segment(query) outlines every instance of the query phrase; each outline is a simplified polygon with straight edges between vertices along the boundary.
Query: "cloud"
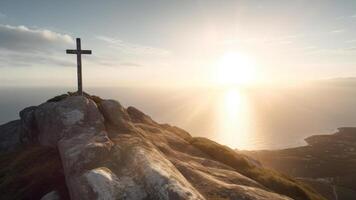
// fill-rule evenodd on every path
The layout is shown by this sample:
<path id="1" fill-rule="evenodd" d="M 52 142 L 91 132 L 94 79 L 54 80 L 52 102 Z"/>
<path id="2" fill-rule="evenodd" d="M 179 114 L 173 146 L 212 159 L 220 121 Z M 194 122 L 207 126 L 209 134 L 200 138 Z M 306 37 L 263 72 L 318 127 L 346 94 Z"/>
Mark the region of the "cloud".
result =
<path id="1" fill-rule="evenodd" d="M 333 48 L 335 49 L 318 48 L 314 49 L 306 53 L 309 54 L 321 54 L 331 56 L 356 56 L 356 47 L 349 47 L 345 48 Z"/>
<path id="2" fill-rule="evenodd" d="M 29 28 L 25 26 L 16 26 L 6 25 L 0 24 L 0 48 L 14 51 L 29 52 L 47 52 L 55 48 L 60 48 L 64 45 L 72 44 L 74 41 L 72 37 L 68 35 L 55 32 L 47 29 Z"/>
<path id="3" fill-rule="evenodd" d="M 294 43 L 294 39 L 298 38 L 297 37 L 291 36 L 283 36 L 281 37 L 256 37 L 252 38 L 238 39 L 226 40 L 221 43 L 221 44 L 225 45 L 242 44 L 255 44 L 274 45 L 288 45 Z"/>
<path id="4" fill-rule="evenodd" d="M 343 33 L 347 30 L 344 29 L 338 29 L 330 31 L 330 33 L 334 34 Z"/>
<path id="5" fill-rule="evenodd" d="M 356 43 L 356 39 L 352 39 L 354 40 L 349 40 L 345 42 L 347 43 Z"/>
<path id="6" fill-rule="evenodd" d="M 154 55 L 165 56 L 170 54 L 170 52 L 164 49 L 146 46 L 125 42 L 121 40 L 106 36 L 96 36 L 96 40 L 97 39 L 106 43 L 109 44 L 109 48 L 110 47 L 123 52 L 125 53 L 132 54 L 150 55 Z"/>
<path id="7" fill-rule="evenodd" d="M 76 66 L 74 59 L 70 59 L 59 56 L 55 54 L 35 54 L 29 53 L 31 54 L 21 52 L 15 53 L 17 52 L 1 51 L 0 52 L 0 60 L 1 66 L 16 67 L 23 67 L 38 66 L 42 65 L 47 66 L 70 66 L 68 67 Z"/>
<path id="8" fill-rule="evenodd" d="M 75 66 L 72 61 L 68 61 L 69 59 L 64 57 L 65 55 L 64 49 L 69 46 L 73 46 L 74 42 L 73 38 L 69 35 L 56 32 L 47 29 L 35 28 L 31 28 L 24 26 L 16 26 L 0 24 L 0 60 L 1 66 L 13 67 L 22 66 L 36 66 L 40 65 L 49 66 Z"/>
<path id="9" fill-rule="evenodd" d="M 119 66 L 137 67 L 142 67 L 142 65 L 137 63 L 129 62 L 123 62 L 119 64 L 121 65 Z"/>

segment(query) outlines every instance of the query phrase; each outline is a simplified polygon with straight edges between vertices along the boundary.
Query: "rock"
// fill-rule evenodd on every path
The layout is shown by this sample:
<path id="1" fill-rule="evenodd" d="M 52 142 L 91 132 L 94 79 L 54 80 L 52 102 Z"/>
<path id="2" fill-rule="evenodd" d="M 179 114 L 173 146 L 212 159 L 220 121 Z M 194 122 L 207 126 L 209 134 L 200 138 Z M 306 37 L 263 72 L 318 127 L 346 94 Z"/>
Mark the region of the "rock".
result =
<path id="1" fill-rule="evenodd" d="M 40 105 L 35 111 L 35 116 L 36 122 L 39 132 L 38 136 L 40 144 L 46 146 L 57 147 L 59 151 L 69 192 L 71 199 L 93 199 L 89 191 L 95 189 L 88 183 L 82 181 L 84 174 L 88 171 L 99 167 L 103 165 L 104 160 L 108 158 L 112 145 L 112 141 L 108 138 L 104 123 L 104 119 L 95 102 L 84 96 L 70 96 L 58 102 L 48 102 Z"/>
<path id="2" fill-rule="evenodd" d="M 125 108 L 121 106 L 119 102 L 112 100 L 104 100 L 99 97 L 94 98 L 88 94 L 81 96 L 69 94 L 69 96 L 59 97 L 52 101 L 42 104 L 37 107 L 29 107 L 20 112 L 21 119 L 4 125 L 0 127 L 0 148 L 7 150 L 21 146 L 21 135 L 24 131 L 26 136 L 37 138 L 39 145 L 46 146 L 52 150 L 59 149 L 55 153 L 60 156 L 60 166 L 57 162 L 56 167 L 62 167 L 69 195 L 72 200 L 91 200 L 98 199 L 109 200 L 113 199 L 140 200 L 156 199 L 161 200 L 202 200 L 206 199 L 281 200 L 292 199 L 281 194 L 285 194 L 296 199 L 315 200 L 324 200 L 321 196 L 288 177 L 265 169 L 254 161 L 239 153 L 227 147 L 206 139 L 193 137 L 183 129 L 165 124 L 159 124 L 142 112 L 133 107 Z M 55 199 L 56 192 L 49 192 L 42 199 Z M 36 162 L 42 154 L 34 154 L 29 160 Z M 50 180 L 44 176 L 40 180 L 44 182 Z"/>
<path id="3" fill-rule="evenodd" d="M 186 131 L 178 127 L 169 125 L 170 124 L 161 124 L 160 126 L 165 129 L 174 133 L 178 136 L 182 138 L 187 141 L 188 141 L 192 138 L 190 134 Z"/>
<path id="4" fill-rule="evenodd" d="M 58 102 L 68 97 L 70 95 L 66 94 L 61 94 L 63 95 L 59 95 L 52 98 L 46 101 L 49 102 Z"/>
<path id="5" fill-rule="evenodd" d="M 23 134 L 22 122 L 19 120 L 15 120 L 10 122 L 9 122 L 0 126 L 0 152 L 9 152 L 14 150 L 20 147 L 22 143 L 21 142 L 21 137 Z"/>
<path id="6" fill-rule="evenodd" d="M 110 140 L 106 137 L 106 132 L 97 133 L 95 132 L 84 132 L 84 133 L 68 138 L 62 139 L 58 144 L 58 148 L 60 152 L 68 189 L 71 199 L 94 199 L 93 192 L 96 186 L 90 182 L 86 181 L 85 177 L 88 171 L 102 166 L 104 161 L 108 158 L 112 144 Z"/>
<path id="7" fill-rule="evenodd" d="M 107 137 L 107 133 L 105 131 L 97 132 L 89 129 L 74 136 L 61 139 L 58 143 L 58 147 L 62 159 L 62 163 L 64 170 L 66 174 L 70 174 L 81 173 L 81 172 L 95 167 L 100 166 L 101 162 L 107 158 L 109 154 L 112 144 L 111 140 Z"/>
<path id="8" fill-rule="evenodd" d="M 139 110 L 136 108 L 131 106 L 127 108 L 127 111 L 132 121 L 136 123 L 142 123 L 154 125 L 157 124 L 157 123 L 153 121 L 150 117 Z"/>
<path id="9" fill-rule="evenodd" d="M 38 138 L 39 142 L 43 145 L 49 146 L 56 147 L 58 141 L 65 137 L 69 137 L 74 134 L 84 132 L 88 129 L 92 129 L 99 132 L 105 129 L 104 120 L 95 103 L 87 98 L 80 96 L 70 96 L 65 99 L 61 101 L 57 102 L 48 102 L 40 105 L 35 111 L 35 118 L 39 133 L 38 134 Z"/>
<path id="10" fill-rule="evenodd" d="M 58 142 L 58 147 L 60 154 L 68 188 L 71 199 L 95 199 L 91 191 L 95 190 L 95 187 L 91 184 L 89 182 L 83 181 L 83 177 L 88 171 L 99 167 L 104 165 L 104 161 L 107 159 L 110 154 L 112 143 L 110 139 L 107 136 L 105 131 L 97 132 L 93 129 L 84 130 L 76 135 L 70 137 L 66 137 L 62 139 Z"/>
<path id="11" fill-rule="evenodd" d="M 23 135 L 21 138 L 21 139 L 24 143 L 28 142 L 27 143 L 35 142 L 37 141 L 37 137 L 38 131 L 37 127 L 34 113 L 37 108 L 37 106 L 31 106 L 22 110 L 19 114 L 22 123 L 23 131 L 24 129 Z"/>
<path id="12" fill-rule="evenodd" d="M 105 119 L 107 123 L 108 123 L 113 126 L 117 129 L 121 131 L 127 132 L 131 130 L 131 127 L 129 123 L 130 118 L 128 114 L 124 108 L 122 107 L 120 103 L 114 100 L 102 100 L 100 104 L 99 108 Z"/>
<path id="13" fill-rule="evenodd" d="M 177 200 L 193 200 L 205 199 L 186 179 L 169 160 L 166 159 L 151 143 L 139 136 L 132 135 L 119 135 L 115 148 L 115 159 L 118 165 L 120 165 L 120 171 L 124 172 L 120 176 L 128 176 L 135 180 L 136 184 L 144 186 L 144 190 L 150 199 Z M 142 195 L 143 198 L 146 195 Z"/>
<path id="14" fill-rule="evenodd" d="M 97 199 L 108 199 L 106 200 L 113 199 L 111 200 L 120 199 L 136 199 L 134 200 L 144 199 L 147 195 L 143 188 L 134 183 L 134 181 L 129 177 L 122 177 L 118 178 L 110 169 L 103 167 L 91 170 L 84 174 L 84 181 L 88 183 L 91 187 L 94 195 Z"/>
<path id="15" fill-rule="evenodd" d="M 40 200 L 59 200 L 61 199 L 59 193 L 56 191 L 52 191 L 43 196 Z"/>

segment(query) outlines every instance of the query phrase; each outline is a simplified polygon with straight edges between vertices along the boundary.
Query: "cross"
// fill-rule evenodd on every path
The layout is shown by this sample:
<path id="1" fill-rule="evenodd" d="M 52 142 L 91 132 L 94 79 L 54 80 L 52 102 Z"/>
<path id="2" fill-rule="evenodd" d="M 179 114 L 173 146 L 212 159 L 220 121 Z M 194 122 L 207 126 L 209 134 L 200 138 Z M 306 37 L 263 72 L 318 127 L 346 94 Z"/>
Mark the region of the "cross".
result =
<path id="1" fill-rule="evenodd" d="M 78 88 L 78 93 L 79 95 L 83 95 L 82 82 L 82 72 L 81 55 L 84 54 L 90 54 L 92 53 L 91 50 L 82 50 L 81 47 L 81 42 L 80 38 L 76 38 L 76 49 L 67 49 L 66 52 L 68 54 L 76 54 L 77 56 L 77 70 Z"/>

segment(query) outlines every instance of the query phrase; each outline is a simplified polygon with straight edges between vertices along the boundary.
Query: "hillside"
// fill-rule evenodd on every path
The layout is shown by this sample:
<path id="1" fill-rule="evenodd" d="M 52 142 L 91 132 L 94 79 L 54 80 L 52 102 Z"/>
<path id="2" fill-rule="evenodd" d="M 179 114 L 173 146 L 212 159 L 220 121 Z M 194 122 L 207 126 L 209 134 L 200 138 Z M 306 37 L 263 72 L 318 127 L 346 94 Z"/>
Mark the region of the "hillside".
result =
<path id="1" fill-rule="evenodd" d="M 348 200 L 356 199 L 356 128 L 350 127 L 339 128 L 336 133 L 329 135 L 316 135 L 306 138 L 307 146 L 271 151 L 259 151 L 243 152 L 259 160 L 265 166 L 299 178 L 302 181 L 314 186 L 318 190 L 323 193 L 331 200 L 337 199 Z"/>
<path id="2" fill-rule="evenodd" d="M 264 168 L 256 161 L 227 147 L 205 138 L 192 137 L 189 133 L 177 127 L 166 124 L 159 124 L 142 112 L 133 107 L 124 108 L 116 100 L 105 100 L 95 96 L 79 96 L 71 93 L 55 97 L 40 105 L 26 108 L 20 112 L 20 119 L 0 126 L 0 192 L 0 199 L 108 199 L 168 199 L 177 200 L 181 199 L 248 200 L 325 200 L 322 196 L 306 185 L 295 179 L 272 170 Z"/>

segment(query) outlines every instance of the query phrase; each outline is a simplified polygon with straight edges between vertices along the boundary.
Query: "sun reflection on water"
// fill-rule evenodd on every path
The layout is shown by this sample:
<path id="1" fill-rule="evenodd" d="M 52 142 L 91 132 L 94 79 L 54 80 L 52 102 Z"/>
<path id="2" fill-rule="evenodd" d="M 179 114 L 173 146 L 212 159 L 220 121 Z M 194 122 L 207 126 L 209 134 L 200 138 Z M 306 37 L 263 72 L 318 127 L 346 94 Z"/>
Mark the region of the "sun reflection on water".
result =
<path id="1" fill-rule="evenodd" d="M 251 125 L 251 112 L 249 103 L 247 97 L 239 89 L 235 88 L 230 88 L 224 92 L 224 93 L 221 97 L 218 108 L 218 122 L 218 131 L 217 140 L 220 142 L 233 148 L 243 149 L 247 149 L 251 148 L 250 140 L 252 136 L 253 132 Z"/>

